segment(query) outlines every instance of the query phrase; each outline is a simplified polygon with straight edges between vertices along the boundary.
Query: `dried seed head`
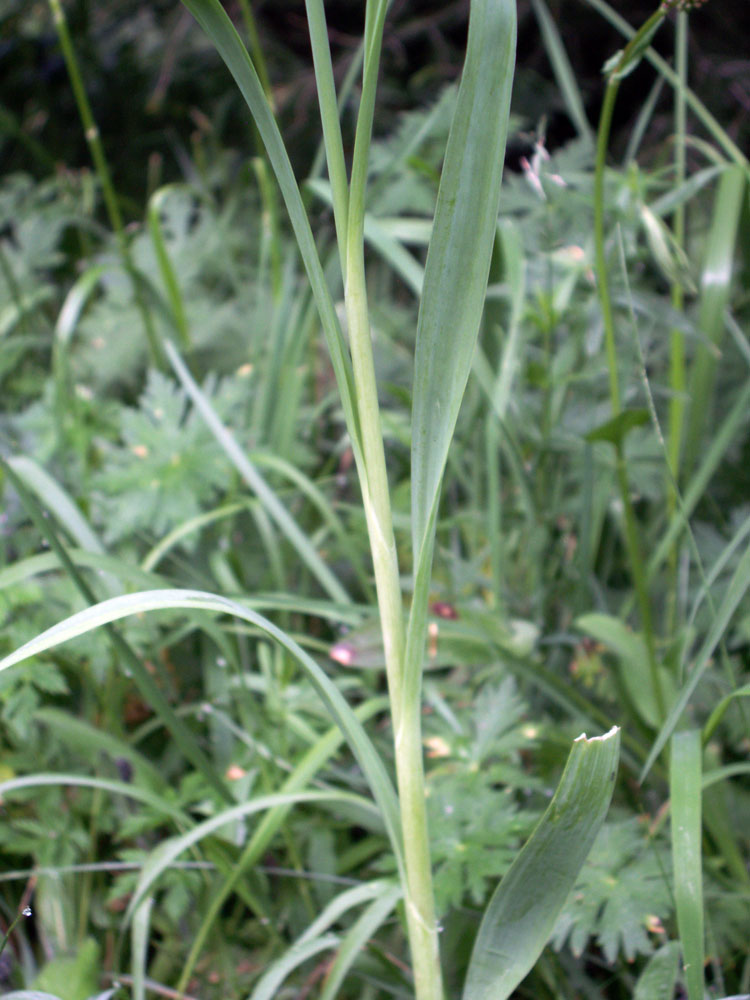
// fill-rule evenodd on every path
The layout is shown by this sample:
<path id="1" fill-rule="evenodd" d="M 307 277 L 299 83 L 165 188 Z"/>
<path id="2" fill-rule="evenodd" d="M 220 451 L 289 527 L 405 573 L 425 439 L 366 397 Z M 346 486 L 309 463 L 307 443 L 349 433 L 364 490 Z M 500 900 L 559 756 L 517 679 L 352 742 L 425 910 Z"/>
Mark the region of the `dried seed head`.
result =
<path id="1" fill-rule="evenodd" d="M 707 0 L 662 0 L 662 8 L 665 12 L 670 10 L 689 11 L 701 7 Z"/>

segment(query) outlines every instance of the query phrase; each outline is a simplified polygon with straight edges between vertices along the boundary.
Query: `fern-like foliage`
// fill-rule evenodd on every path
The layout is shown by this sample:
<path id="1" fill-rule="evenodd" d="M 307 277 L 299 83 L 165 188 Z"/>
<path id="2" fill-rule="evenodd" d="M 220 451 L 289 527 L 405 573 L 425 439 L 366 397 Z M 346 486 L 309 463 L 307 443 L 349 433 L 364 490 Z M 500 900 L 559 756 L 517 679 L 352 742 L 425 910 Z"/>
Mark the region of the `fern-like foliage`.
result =
<path id="1" fill-rule="evenodd" d="M 558 919 L 552 939 L 553 947 L 559 950 L 567 943 L 575 955 L 580 955 L 593 938 L 610 964 L 620 956 L 631 962 L 636 956 L 652 954 L 655 942 L 648 932 L 659 930 L 671 914 L 673 906 L 670 888 L 671 867 L 666 842 L 650 837 L 641 820 L 634 817 L 604 824 L 575 887 Z"/>

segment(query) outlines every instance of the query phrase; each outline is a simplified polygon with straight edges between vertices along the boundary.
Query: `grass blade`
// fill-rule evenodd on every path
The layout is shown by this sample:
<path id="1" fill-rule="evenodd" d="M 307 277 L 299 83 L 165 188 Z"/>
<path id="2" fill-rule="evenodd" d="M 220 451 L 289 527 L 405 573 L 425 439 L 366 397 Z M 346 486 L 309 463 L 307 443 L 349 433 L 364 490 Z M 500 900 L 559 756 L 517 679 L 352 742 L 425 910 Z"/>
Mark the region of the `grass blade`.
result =
<path id="1" fill-rule="evenodd" d="M 70 496 L 43 468 L 30 458 L 23 456 L 15 456 L 7 459 L 8 464 L 30 490 L 34 493 L 45 508 L 55 514 L 59 522 L 80 547 L 94 553 L 103 555 L 105 550 L 100 540 L 83 516 Z"/>
<path id="2" fill-rule="evenodd" d="M 750 546 L 740 560 L 718 608 L 712 625 L 696 657 L 691 671 L 667 717 L 651 750 L 638 781 L 642 782 L 673 732 L 689 700 L 707 668 L 714 650 L 720 641 L 736 609 L 750 586 Z"/>
<path id="3" fill-rule="evenodd" d="M 119 658 L 130 671 L 133 679 L 143 697 L 160 717 L 170 732 L 181 752 L 205 778 L 208 783 L 225 800 L 231 801 L 232 797 L 224 782 L 216 772 L 191 732 L 175 712 L 170 702 L 131 647 L 110 624 L 104 623 L 106 632 Z M 4 468 L 19 495 L 24 506 L 41 536 L 47 539 L 61 566 L 87 601 L 94 605 L 97 599 L 93 591 L 69 556 L 49 518 L 45 518 L 39 505 L 13 467 L 0 456 L 0 467 Z"/>
<path id="4" fill-rule="evenodd" d="M 361 454 L 359 422 L 355 407 L 351 364 L 301 196 L 285 146 L 252 60 L 219 0 L 181 0 L 210 38 L 236 82 L 251 112 L 282 193 L 313 292 L 331 357 L 348 429 L 356 456 Z"/>
<path id="5" fill-rule="evenodd" d="M 165 351 L 169 361 L 207 426 L 244 480 L 257 496 L 270 515 L 329 596 L 334 600 L 345 604 L 350 603 L 350 598 L 342 586 L 323 561 L 304 533 L 242 450 L 233 436 L 223 424 L 208 400 L 195 381 L 173 345 L 166 342 Z"/>
<path id="6" fill-rule="evenodd" d="M 371 903 L 347 932 L 338 950 L 337 955 L 326 977 L 325 985 L 320 994 L 320 1000 L 334 1000 L 338 995 L 338 991 L 355 959 L 370 938 L 390 914 L 402 896 L 402 890 L 399 884 L 392 884 L 383 889 L 378 897 Z"/>
<path id="7" fill-rule="evenodd" d="M 436 507 L 442 475 L 471 364 L 483 308 L 498 211 L 515 56 L 516 16 L 514 0 L 474 0 L 471 7 L 466 59 L 444 161 L 418 319 L 412 416 L 412 529 L 414 558 L 422 549 Z"/>
<path id="8" fill-rule="evenodd" d="M 704 943 L 701 842 L 702 832 L 701 807 L 701 734 L 698 728 L 674 733 L 671 744 L 670 787 L 672 807 L 671 823 L 675 902 L 689 1000 L 704 1000 Z"/>
<path id="9" fill-rule="evenodd" d="M 575 741 L 556 792 L 546 812 L 495 892 L 486 911 L 476 939 L 463 993 L 463 1000 L 506 1000 L 533 966 L 551 934 L 556 919 L 588 854 L 607 812 L 614 787 L 620 740 L 616 727 L 603 737 L 587 739 L 583 735 Z"/>
<path id="10" fill-rule="evenodd" d="M 361 796 L 346 792 L 331 790 L 327 791 L 306 791 L 265 795 L 223 810 L 198 824 L 185 833 L 161 842 L 153 851 L 142 868 L 138 883 L 129 902 L 124 918 L 124 924 L 127 924 L 157 880 L 181 854 L 211 834 L 232 823 L 259 812 L 288 804 L 324 802 L 343 803 L 364 810 L 376 810 L 375 806 Z"/>
<path id="11" fill-rule="evenodd" d="M 555 77 L 566 106 L 568 114 L 579 135 L 590 143 L 593 149 L 594 136 L 586 115 L 580 90 L 557 27 L 544 0 L 532 0 L 532 6 Z"/>
<path id="12" fill-rule="evenodd" d="M 402 854 L 399 813 L 394 790 L 380 758 L 357 718 L 335 685 L 311 656 L 275 624 L 233 600 L 201 591 L 187 590 L 158 590 L 125 595 L 107 600 L 76 614 L 40 634 L 0 662 L 0 672 L 19 662 L 93 629 L 131 615 L 159 609 L 194 609 L 231 615 L 246 621 L 260 629 L 280 643 L 305 670 L 332 717 L 342 730 L 370 785 L 373 794 L 380 807 L 393 850 L 400 865 Z"/>
<path id="13" fill-rule="evenodd" d="M 720 178 L 713 212 L 701 282 L 699 313 L 699 328 L 706 340 L 699 343 L 693 365 L 689 387 L 690 410 L 685 445 L 684 472 L 689 474 L 698 458 L 702 444 L 702 437 L 711 413 L 719 349 L 725 333 L 724 313 L 729 301 L 736 240 L 746 187 L 746 175 L 742 168 L 729 165 Z"/>
<path id="14" fill-rule="evenodd" d="M 208 935 L 226 900 L 244 873 L 260 859 L 283 822 L 291 806 L 281 805 L 267 811 L 256 827 L 231 871 L 214 895 L 204 915 L 200 926 L 194 937 L 189 954 L 183 965 L 178 989 L 184 992 Z M 288 793 L 303 789 L 323 765 L 338 749 L 343 736 L 337 727 L 323 736 L 311 747 L 278 791 Z M 355 710 L 355 715 L 362 721 L 387 707 L 387 698 L 369 700 Z"/>
<path id="15" fill-rule="evenodd" d="M 304 962 L 322 951 L 332 950 L 337 946 L 339 939 L 333 932 L 320 937 L 295 943 L 266 971 L 248 1000 L 273 1000 L 281 994 L 279 988 L 287 975 Z"/>
<path id="16" fill-rule="evenodd" d="M 131 959 L 133 979 L 132 1000 L 146 1000 L 146 993 L 145 984 L 151 912 L 153 904 L 153 897 L 148 897 L 141 902 L 134 913 L 131 933 L 132 953 Z"/>

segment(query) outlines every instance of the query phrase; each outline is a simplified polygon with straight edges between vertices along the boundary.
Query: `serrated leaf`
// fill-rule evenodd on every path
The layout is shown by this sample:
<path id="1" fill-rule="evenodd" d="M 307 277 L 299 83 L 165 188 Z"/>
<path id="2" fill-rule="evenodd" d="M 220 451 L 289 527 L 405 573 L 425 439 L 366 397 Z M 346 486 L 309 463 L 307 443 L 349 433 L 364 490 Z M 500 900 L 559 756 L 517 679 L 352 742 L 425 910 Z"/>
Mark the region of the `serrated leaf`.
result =
<path id="1" fill-rule="evenodd" d="M 672 900 L 670 888 L 664 874 L 668 864 L 665 844 L 649 842 L 646 830 L 637 818 L 604 824 L 557 920 L 552 941 L 554 947 L 559 950 L 566 944 L 578 957 L 593 939 L 609 963 L 614 963 L 621 954 L 629 962 L 641 954 L 650 954 L 653 947 L 648 935 L 649 927 L 665 922 L 672 913 Z"/>

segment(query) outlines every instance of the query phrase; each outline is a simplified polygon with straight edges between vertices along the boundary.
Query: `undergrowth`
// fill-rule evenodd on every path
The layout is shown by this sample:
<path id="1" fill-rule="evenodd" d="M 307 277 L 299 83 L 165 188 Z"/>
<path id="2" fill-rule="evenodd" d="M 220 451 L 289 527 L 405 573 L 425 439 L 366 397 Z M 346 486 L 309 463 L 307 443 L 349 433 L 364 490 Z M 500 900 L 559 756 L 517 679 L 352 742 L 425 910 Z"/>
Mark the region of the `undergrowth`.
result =
<path id="1" fill-rule="evenodd" d="M 706 997 L 750 994 L 748 939 L 750 804 L 747 781 L 750 607 L 747 482 L 748 345 L 747 162 L 719 130 L 640 150 L 653 105 L 646 101 L 629 149 L 601 173 L 603 234 L 616 345 L 614 383 L 593 225 L 597 179 L 594 130 L 580 115 L 565 56 L 541 1 L 534 4 L 577 136 L 555 151 L 546 149 L 544 124 L 515 115 L 510 128 L 531 145 L 521 170 L 505 175 L 482 327 L 446 470 L 431 587 L 422 715 L 433 874 L 447 996 L 459 996 L 482 912 L 551 798 L 572 737 L 623 727 L 622 760 L 612 808 L 538 963 L 514 996 L 699 999 L 683 969 L 687 912 L 669 810 L 687 799 L 704 805 L 690 870 L 702 872 Z M 0 179 L 0 452 L 4 459 L 0 654 L 5 656 L 95 600 L 170 588 L 211 591 L 265 615 L 313 657 L 352 705 L 390 770 L 394 752 L 385 695 L 385 658 L 354 458 L 317 312 L 266 161 L 223 148 L 200 136 L 184 181 L 160 188 L 124 234 L 103 221 L 101 184 L 84 168 L 62 167 L 41 183 L 20 172 Z M 364 776 L 294 658 L 250 621 L 167 607 L 119 625 L 127 649 L 97 630 L 0 674 L 0 921 L 5 927 L 29 904 L 0 959 L 0 985 L 78 1000 L 102 996 L 322 997 L 346 948 L 356 945 L 337 997 L 411 997 L 413 986 L 384 818 L 366 804 Z M 371 150 L 365 231 L 373 342 L 398 554 L 410 597 L 410 420 L 418 295 L 455 90 L 449 86 L 426 108 L 404 114 Z M 341 298 L 329 184 L 316 175 L 303 185 L 328 281 Z M 282 789 L 303 797 L 279 809 L 250 866 L 237 865 L 262 820 L 241 810 L 193 842 L 198 825 Z M 197 749 L 171 736 L 128 658 L 132 654 Z M 169 341 L 180 349 L 177 365 L 159 348 Z M 695 747 L 669 743 L 695 732 Z M 242 871 L 222 896 L 234 866 Z"/>

